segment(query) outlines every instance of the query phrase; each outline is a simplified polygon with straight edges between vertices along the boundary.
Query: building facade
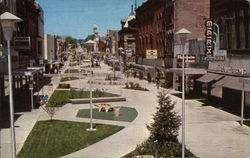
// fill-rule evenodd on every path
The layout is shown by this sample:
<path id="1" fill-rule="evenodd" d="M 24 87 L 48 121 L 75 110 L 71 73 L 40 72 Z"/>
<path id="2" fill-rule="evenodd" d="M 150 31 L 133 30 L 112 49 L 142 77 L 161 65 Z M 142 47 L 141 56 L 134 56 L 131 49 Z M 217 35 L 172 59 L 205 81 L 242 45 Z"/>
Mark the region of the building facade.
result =
<path id="1" fill-rule="evenodd" d="M 119 38 L 118 33 L 118 31 L 114 30 L 107 30 L 107 47 L 106 52 L 108 52 L 112 54 L 117 56 L 119 55 L 118 52 L 118 36 Z"/>
<path id="2" fill-rule="evenodd" d="M 149 0 L 144 3 L 136 10 L 137 44 L 137 51 L 136 51 L 138 58 L 137 62 L 140 64 L 155 66 L 155 65 L 160 66 L 167 68 L 173 67 L 174 59 L 177 54 L 181 54 L 180 47 L 180 41 L 178 36 L 174 33 L 181 29 L 185 28 L 193 33 L 188 35 L 188 39 L 195 39 L 197 38 L 204 39 L 205 37 L 204 33 L 205 29 L 204 23 L 209 17 L 209 8 L 210 0 L 205 0 L 201 1 L 197 0 L 190 1 L 180 0 Z M 156 61 L 151 61 L 146 59 L 146 49 L 157 49 L 158 53 Z M 188 45 L 187 43 L 185 48 L 186 54 L 188 49 Z"/>
<path id="3" fill-rule="evenodd" d="M 128 17 L 127 19 L 123 19 L 119 22 L 121 22 L 121 30 L 118 32 L 119 36 L 119 48 L 121 48 L 123 49 L 126 56 L 130 56 L 134 54 L 135 54 L 136 48 L 136 29 L 135 14 L 133 8 L 133 6 L 131 6 L 131 12 Z"/>
<path id="4" fill-rule="evenodd" d="M 144 78 L 151 76 L 154 80 L 158 74 L 155 72 L 160 72 L 160 77 L 163 83 L 169 86 L 173 85 L 175 87 L 174 83 L 181 75 L 175 75 L 179 72 L 171 69 L 178 67 L 177 56 L 182 53 L 180 38 L 176 33 L 178 31 L 183 28 L 187 29 L 192 33 L 188 35 L 187 40 L 192 40 L 196 39 L 203 40 L 205 39 L 205 24 L 204 26 L 205 21 L 209 19 L 210 13 L 210 0 L 194 0 L 190 1 L 184 0 L 148 0 L 136 9 L 136 54 L 137 58 L 135 68 L 139 70 L 140 76 L 144 76 Z M 147 57 L 146 52 L 151 50 L 157 51 L 157 55 L 153 56 L 155 58 Z M 189 52 L 189 45 L 187 41 L 184 48 L 184 53 L 189 54 L 198 53 L 196 52 Z M 197 70 L 200 71 L 203 75 L 203 71 Z"/>
<path id="5" fill-rule="evenodd" d="M 209 62 L 209 67 L 208 71 L 209 73 L 203 76 L 199 79 L 197 81 L 207 88 L 206 94 L 209 99 L 218 100 L 222 103 L 222 107 L 231 112 L 235 114 L 240 115 L 241 111 L 241 106 L 243 102 L 245 106 L 244 111 L 245 117 L 250 118 L 250 85 L 246 83 L 243 84 L 244 80 L 250 80 L 250 0 L 220 0 L 222 1 L 211 0 L 211 20 L 219 26 L 220 34 L 219 45 L 219 49 L 226 50 L 225 59 L 224 61 Z M 242 95 L 243 93 L 245 98 L 242 102 Z"/>
<path id="6" fill-rule="evenodd" d="M 34 1 L 36 0 L 18 0 L 17 2 L 17 6 L 16 10 L 17 14 L 23 21 L 18 24 L 17 29 L 17 37 L 21 37 L 22 39 L 26 39 L 25 43 L 26 43 L 24 48 L 24 42 L 16 43 L 15 44 L 19 46 L 15 48 L 17 49 L 15 50 L 19 51 L 19 56 L 24 56 L 29 57 L 30 64 L 33 65 L 38 65 L 39 63 L 39 58 L 41 58 L 41 54 L 42 54 L 41 50 L 42 46 L 41 41 L 43 38 L 42 34 L 43 32 L 43 11 L 41 7 Z"/>
<path id="7" fill-rule="evenodd" d="M 41 55 L 42 51 L 39 47 L 38 37 L 41 45 L 42 45 L 43 41 L 43 36 L 41 36 L 43 29 L 43 12 L 41 7 L 33 0 L 0 0 L 0 13 L 9 12 L 19 17 L 24 20 L 21 22 L 16 24 L 16 28 L 13 34 L 13 38 L 11 42 L 11 48 L 12 78 L 14 103 L 15 111 L 21 110 L 26 110 L 31 108 L 30 92 L 28 86 L 31 81 L 36 81 L 36 85 L 34 85 L 34 93 L 39 90 L 41 84 L 42 69 L 38 68 L 30 67 L 31 66 L 35 66 L 39 60 L 38 55 L 38 51 Z M 3 111 L 8 111 L 8 99 L 6 99 L 8 94 L 8 85 L 7 62 L 7 58 L 6 43 L 3 37 L 2 29 L 0 25 L 0 28 L 0 88 L 0 103 L 7 106 L 0 106 Z M 1 114 L 1 116 L 5 117 L 7 113 Z M 34 101 L 36 104 L 36 99 Z"/>

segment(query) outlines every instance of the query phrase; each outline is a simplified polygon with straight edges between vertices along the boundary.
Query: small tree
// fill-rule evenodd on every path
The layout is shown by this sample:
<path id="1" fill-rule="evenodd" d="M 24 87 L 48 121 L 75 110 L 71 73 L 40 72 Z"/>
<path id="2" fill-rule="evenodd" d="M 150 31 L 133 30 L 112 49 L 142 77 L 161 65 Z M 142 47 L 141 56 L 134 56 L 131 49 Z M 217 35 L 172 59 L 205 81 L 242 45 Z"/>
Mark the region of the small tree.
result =
<path id="1" fill-rule="evenodd" d="M 155 158 L 166 157 L 180 156 L 181 154 L 181 145 L 179 144 L 177 139 L 179 126 L 181 125 L 180 117 L 178 116 L 176 112 L 173 111 L 175 103 L 172 102 L 168 93 L 166 90 L 161 90 L 163 91 L 160 91 L 157 97 L 158 97 L 158 101 L 159 105 L 157 108 L 157 112 L 153 115 L 153 120 L 155 121 L 151 124 L 146 126 L 150 132 L 150 136 L 146 141 L 141 144 L 139 144 L 133 153 L 133 155 L 154 155 Z"/>
<path id="2" fill-rule="evenodd" d="M 142 80 L 144 78 L 143 73 L 144 72 L 139 72 L 139 79 Z"/>
<path id="3" fill-rule="evenodd" d="M 57 110 L 57 107 L 55 107 L 54 102 L 48 102 L 45 108 L 45 110 L 50 117 L 51 122 L 52 121 L 55 114 Z"/>
<path id="4" fill-rule="evenodd" d="M 157 111 L 154 115 L 153 118 L 154 122 L 150 125 L 147 125 L 148 130 L 150 131 L 150 140 L 160 142 L 158 143 L 163 143 L 167 141 L 172 142 L 177 142 L 178 131 L 179 127 L 181 124 L 180 116 L 178 116 L 176 112 L 173 111 L 175 105 L 176 104 L 172 102 L 166 90 L 163 90 L 158 93 L 158 100 L 159 106 L 157 107 Z"/>
<path id="5" fill-rule="evenodd" d="M 147 77 L 148 83 L 151 83 L 152 79 L 150 72 L 149 74 L 148 72 Z"/>
<path id="6" fill-rule="evenodd" d="M 124 74 L 126 78 L 126 82 L 128 85 L 128 79 L 130 74 L 129 70 L 127 70 L 125 71 L 124 69 Z"/>

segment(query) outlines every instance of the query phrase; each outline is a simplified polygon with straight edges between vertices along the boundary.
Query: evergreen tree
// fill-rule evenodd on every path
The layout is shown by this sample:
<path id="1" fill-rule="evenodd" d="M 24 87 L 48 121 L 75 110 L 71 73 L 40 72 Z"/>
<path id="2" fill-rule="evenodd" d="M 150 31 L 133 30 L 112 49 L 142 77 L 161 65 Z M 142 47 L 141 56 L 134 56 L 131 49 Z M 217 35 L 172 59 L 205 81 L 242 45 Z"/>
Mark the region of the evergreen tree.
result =
<path id="1" fill-rule="evenodd" d="M 150 136 L 149 141 L 157 142 L 161 144 L 167 141 L 168 142 L 177 142 L 178 131 L 180 124 L 181 126 L 180 116 L 178 116 L 176 112 L 173 111 L 175 104 L 170 98 L 167 91 L 163 90 L 158 93 L 158 100 L 159 106 L 157 107 L 157 111 L 154 115 L 153 118 L 154 122 L 150 125 L 147 125 L 147 127 L 150 132 Z"/>
<path id="2" fill-rule="evenodd" d="M 153 116 L 153 120 L 155 121 L 151 124 L 146 126 L 150 132 L 150 136 L 146 141 L 141 144 L 139 144 L 135 150 L 131 155 L 152 155 L 156 158 L 179 157 L 181 157 L 181 145 L 177 140 L 179 125 L 180 127 L 181 123 L 180 117 L 174 110 L 175 103 L 171 100 L 170 96 L 166 90 L 163 90 L 158 93 L 158 102 L 159 106 L 157 107 L 157 111 Z M 193 154 L 189 152 L 191 151 L 186 150 L 185 154 L 187 155 L 185 156 L 193 156 Z"/>

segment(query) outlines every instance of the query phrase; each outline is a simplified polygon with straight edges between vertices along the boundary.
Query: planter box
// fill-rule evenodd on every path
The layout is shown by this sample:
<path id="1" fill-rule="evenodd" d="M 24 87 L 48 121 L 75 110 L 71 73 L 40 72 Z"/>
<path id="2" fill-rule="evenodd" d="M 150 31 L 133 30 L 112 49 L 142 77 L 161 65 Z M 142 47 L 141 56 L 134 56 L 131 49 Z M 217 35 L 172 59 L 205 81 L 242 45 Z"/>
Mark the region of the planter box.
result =
<path id="1" fill-rule="evenodd" d="M 65 89 L 69 89 L 70 88 L 70 84 L 64 84 L 60 83 L 58 86 L 58 88 Z"/>

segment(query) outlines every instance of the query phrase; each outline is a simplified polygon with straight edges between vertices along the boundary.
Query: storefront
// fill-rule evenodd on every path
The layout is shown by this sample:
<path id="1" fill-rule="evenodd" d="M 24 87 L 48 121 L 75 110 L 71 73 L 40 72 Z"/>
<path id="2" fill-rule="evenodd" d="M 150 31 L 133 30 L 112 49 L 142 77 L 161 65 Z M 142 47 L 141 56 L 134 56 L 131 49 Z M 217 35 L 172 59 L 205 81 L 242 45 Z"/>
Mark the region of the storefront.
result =
<path id="1" fill-rule="evenodd" d="M 215 72 L 208 71 L 209 73 L 199 78 L 194 82 L 196 82 L 202 87 L 200 91 L 200 94 L 204 94 L 206 95 L 208 100 L 213 102 L 217 102 L 220 103 L 220 106 L 237 115 L 240 115 L 241 111 L 242 99 L 242 91 L 244 91 L 244 107 L 244 111 L 245 117 L 250 117 L 250 84 L 246 83 L 243 83 L 243 80 L 247 80 L 246 81 L 250 80 L 250 75 L 245 74 L 245 75 L 236 74 L 232 74 Z"/>
<path id="2" fill-rule="evenodd" d="M 201 90 L 201 88 L 200 86 L 196 84 L 195 80 L 203 75 L 207 73 L 208 72 L 204 69 L 192 68 L 185 68 L 185 86 L 186 90 L 185 90 L 187 93 L 192 91 L 192 92 L 196 93 L 196 92 Z M 170 70 L 168 71 L 173 73 L 173 89 L 177 90 L 181 90 L 182 80 L 182 68 L 173 68 L 169 69 Z"/>

